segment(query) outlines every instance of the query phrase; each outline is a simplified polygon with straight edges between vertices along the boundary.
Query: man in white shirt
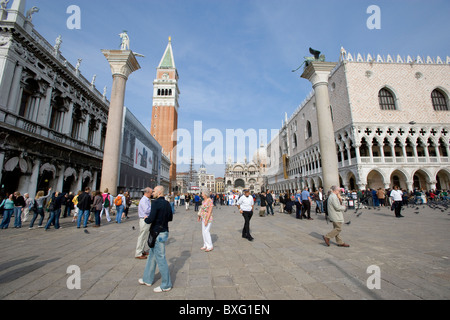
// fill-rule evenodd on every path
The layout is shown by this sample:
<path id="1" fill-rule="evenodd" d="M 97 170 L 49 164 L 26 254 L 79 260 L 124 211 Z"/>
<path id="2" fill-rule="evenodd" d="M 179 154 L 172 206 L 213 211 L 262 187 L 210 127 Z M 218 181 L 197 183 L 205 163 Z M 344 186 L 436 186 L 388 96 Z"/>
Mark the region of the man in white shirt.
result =
<path id="1" fill-rule="evenodd" d="M 245 221 L 242 233 L 242 237 L 248 239 L 249 241 L 253 241 L 254 239 L 250 234 L 250 221 L 252 217 L 253 213 L 254 202 L 253 198 L 250 194 L 250 190 L 244 190 L 244 195 L 240 197 L 238 201 L 237 200 L 237 205 L 240 212 L 243 216 Z"/>
<path id="2" fill-rule="evenodd" d="M 391 197 L 393 202 L 391 210 L 395 210 L 395 216 L 398 218 L 404 217 L 401 213 L 402 205 L 403 201 L 402 197 L 403 193 L 401 190 L 399 190 L 398 186 L 394 186 L 394 189 L 391 191 L 390 196 Z"/>
<path id="3" fill-rule="evenodd" d="M 148 246 L 147 241 L 149 234 L 150 224 L 145 223 L 145 219 L 150 215 L 151 209 L 151 198 L 153 191 L 151 188 L 144 188 L 144 194 L 139 203 L 138 209 L 139 223 L 139 232 L 136 249 L 135 256 L 136 259 L 147 259 L 148 251 Z"/>

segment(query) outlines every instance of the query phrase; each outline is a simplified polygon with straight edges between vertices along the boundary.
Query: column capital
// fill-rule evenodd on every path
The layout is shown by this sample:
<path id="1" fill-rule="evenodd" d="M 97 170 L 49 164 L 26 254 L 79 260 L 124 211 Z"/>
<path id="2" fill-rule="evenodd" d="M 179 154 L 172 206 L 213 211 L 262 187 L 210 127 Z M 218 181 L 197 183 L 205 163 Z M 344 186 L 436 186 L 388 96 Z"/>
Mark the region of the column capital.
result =
<path id="1" fill-rule="evenodd" d="M 327 85 L 330 72 L 336 67 L 337 63 L 329 62 L 324 62 L 312 61 L 304 71 L 301 77 L 308 80 L 312 83 L 313 88 L 318 85 L 323 84 Z"/>
<path id="2" fill-rule="evenodd" d="M 139 70 L 141 68 L 133 52 L 129 50 L 102 50 L 102 52 L 110 64 L 111 70 L 113 77 L 117 75 L 122 76 L 128 79 L 129 75 L 135 71 Z"/>

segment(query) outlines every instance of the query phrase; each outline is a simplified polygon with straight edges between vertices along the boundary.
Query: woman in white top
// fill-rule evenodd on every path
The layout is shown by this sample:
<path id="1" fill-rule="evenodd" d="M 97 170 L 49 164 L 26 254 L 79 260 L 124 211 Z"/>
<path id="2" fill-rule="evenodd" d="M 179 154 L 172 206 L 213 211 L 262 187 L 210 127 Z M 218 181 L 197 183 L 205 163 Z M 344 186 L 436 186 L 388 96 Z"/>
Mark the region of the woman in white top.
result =
<path id="1" fill-rule="evenodd" d="M 394 211 L 395 209 L 395 216 L 398 218 L 404 217 L 401 213 L 402 205 L 403 201 L 402 196 L 403 194 L 401 190 L 399 190 L 398 186 L 394 186 L 394 189 L 391 191 L 390 196 L 391 197 L 393 202 L 391 210 Z"/>
<path id="2" fill-rule="evenodd" d="M 242 237 L 247 239 L 252 242 L 254 238 L 250 235 L 250 221 L 252 217 L 253 213 L 253 209 L 254 203 L 253 197 L 250 194 L 249 190 L 244 190 L 244 195 L 240 197 L 238 201 L 237 200 L 237 205 L 240 212 L 243 216 L 245 221 L 244 226 L 242 232 Z"/>

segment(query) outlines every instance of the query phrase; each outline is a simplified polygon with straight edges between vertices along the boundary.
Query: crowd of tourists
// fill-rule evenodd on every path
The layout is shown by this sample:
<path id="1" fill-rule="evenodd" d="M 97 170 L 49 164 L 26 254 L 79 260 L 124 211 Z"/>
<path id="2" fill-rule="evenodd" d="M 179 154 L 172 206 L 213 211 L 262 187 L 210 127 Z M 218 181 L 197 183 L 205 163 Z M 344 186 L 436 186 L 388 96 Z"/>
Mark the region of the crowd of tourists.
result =
<path id="1" fill-rule="evenodd" d="M 127 219 L 129 210 L 132 200 L 128 192 L 121 191 L 115 197 L 110 194 L 106 188 L 103 193 L 99 191 L 91 191 L 88 186 L 84 191 L 80 191 L 76 194 L 59 192 L 52 192 L 51 187 L 45 195 L 44 191 L 38 191 L 34 200 L 27 192 L 22 196 L 19 191 L 12 194 L 6 194 L 4 198 L 0 200 L 0 213 L 3 217 L 0 225 L 0 229 L 6 229 L 9 227 L 12 217 L 14 217 L 14 228 L 21 228 L 29 221 L 28 229 L 33 230 L 37 221 L 37 228 L 43 228 L 47 230 L 52 226 L 56 229 L 61 229 L 60 218 L 72 218 L 71 222 L 75 223 L 78 228 L 86 228 L 89 223 L 94 223 L 93 227 L 97 228 L 101 226 L 102 216 L 105 215 L 106 221 L 111 222 L 121 223 L 123 219 Z M 115 220 L 112 221 L 111 215 L 113 209 L 115 213 Z M 43 220 L 47 214 L 47 221 Z"/>

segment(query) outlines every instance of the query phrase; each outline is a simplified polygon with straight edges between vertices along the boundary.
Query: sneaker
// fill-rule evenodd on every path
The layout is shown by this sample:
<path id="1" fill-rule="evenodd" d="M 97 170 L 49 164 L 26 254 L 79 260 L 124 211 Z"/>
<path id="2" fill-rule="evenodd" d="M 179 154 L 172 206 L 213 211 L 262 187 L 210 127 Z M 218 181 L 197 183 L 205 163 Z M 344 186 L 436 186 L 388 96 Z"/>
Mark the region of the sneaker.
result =
<path id="1" fill-rule="evenodd" d="M 140 279 L 138 279 L 139 284 L 149 286 L 149 287 L 153 285 L 151 284 L 145 283 L 142 278 Z"/>
<path id="2" fill-rule="evenodd" d="M 153 290 L 153 291 L 157 293 L 163 292 L 167 292 L 171 290 L 173 288 L 163 289 L 159 286 L 157 287 Z"/>

